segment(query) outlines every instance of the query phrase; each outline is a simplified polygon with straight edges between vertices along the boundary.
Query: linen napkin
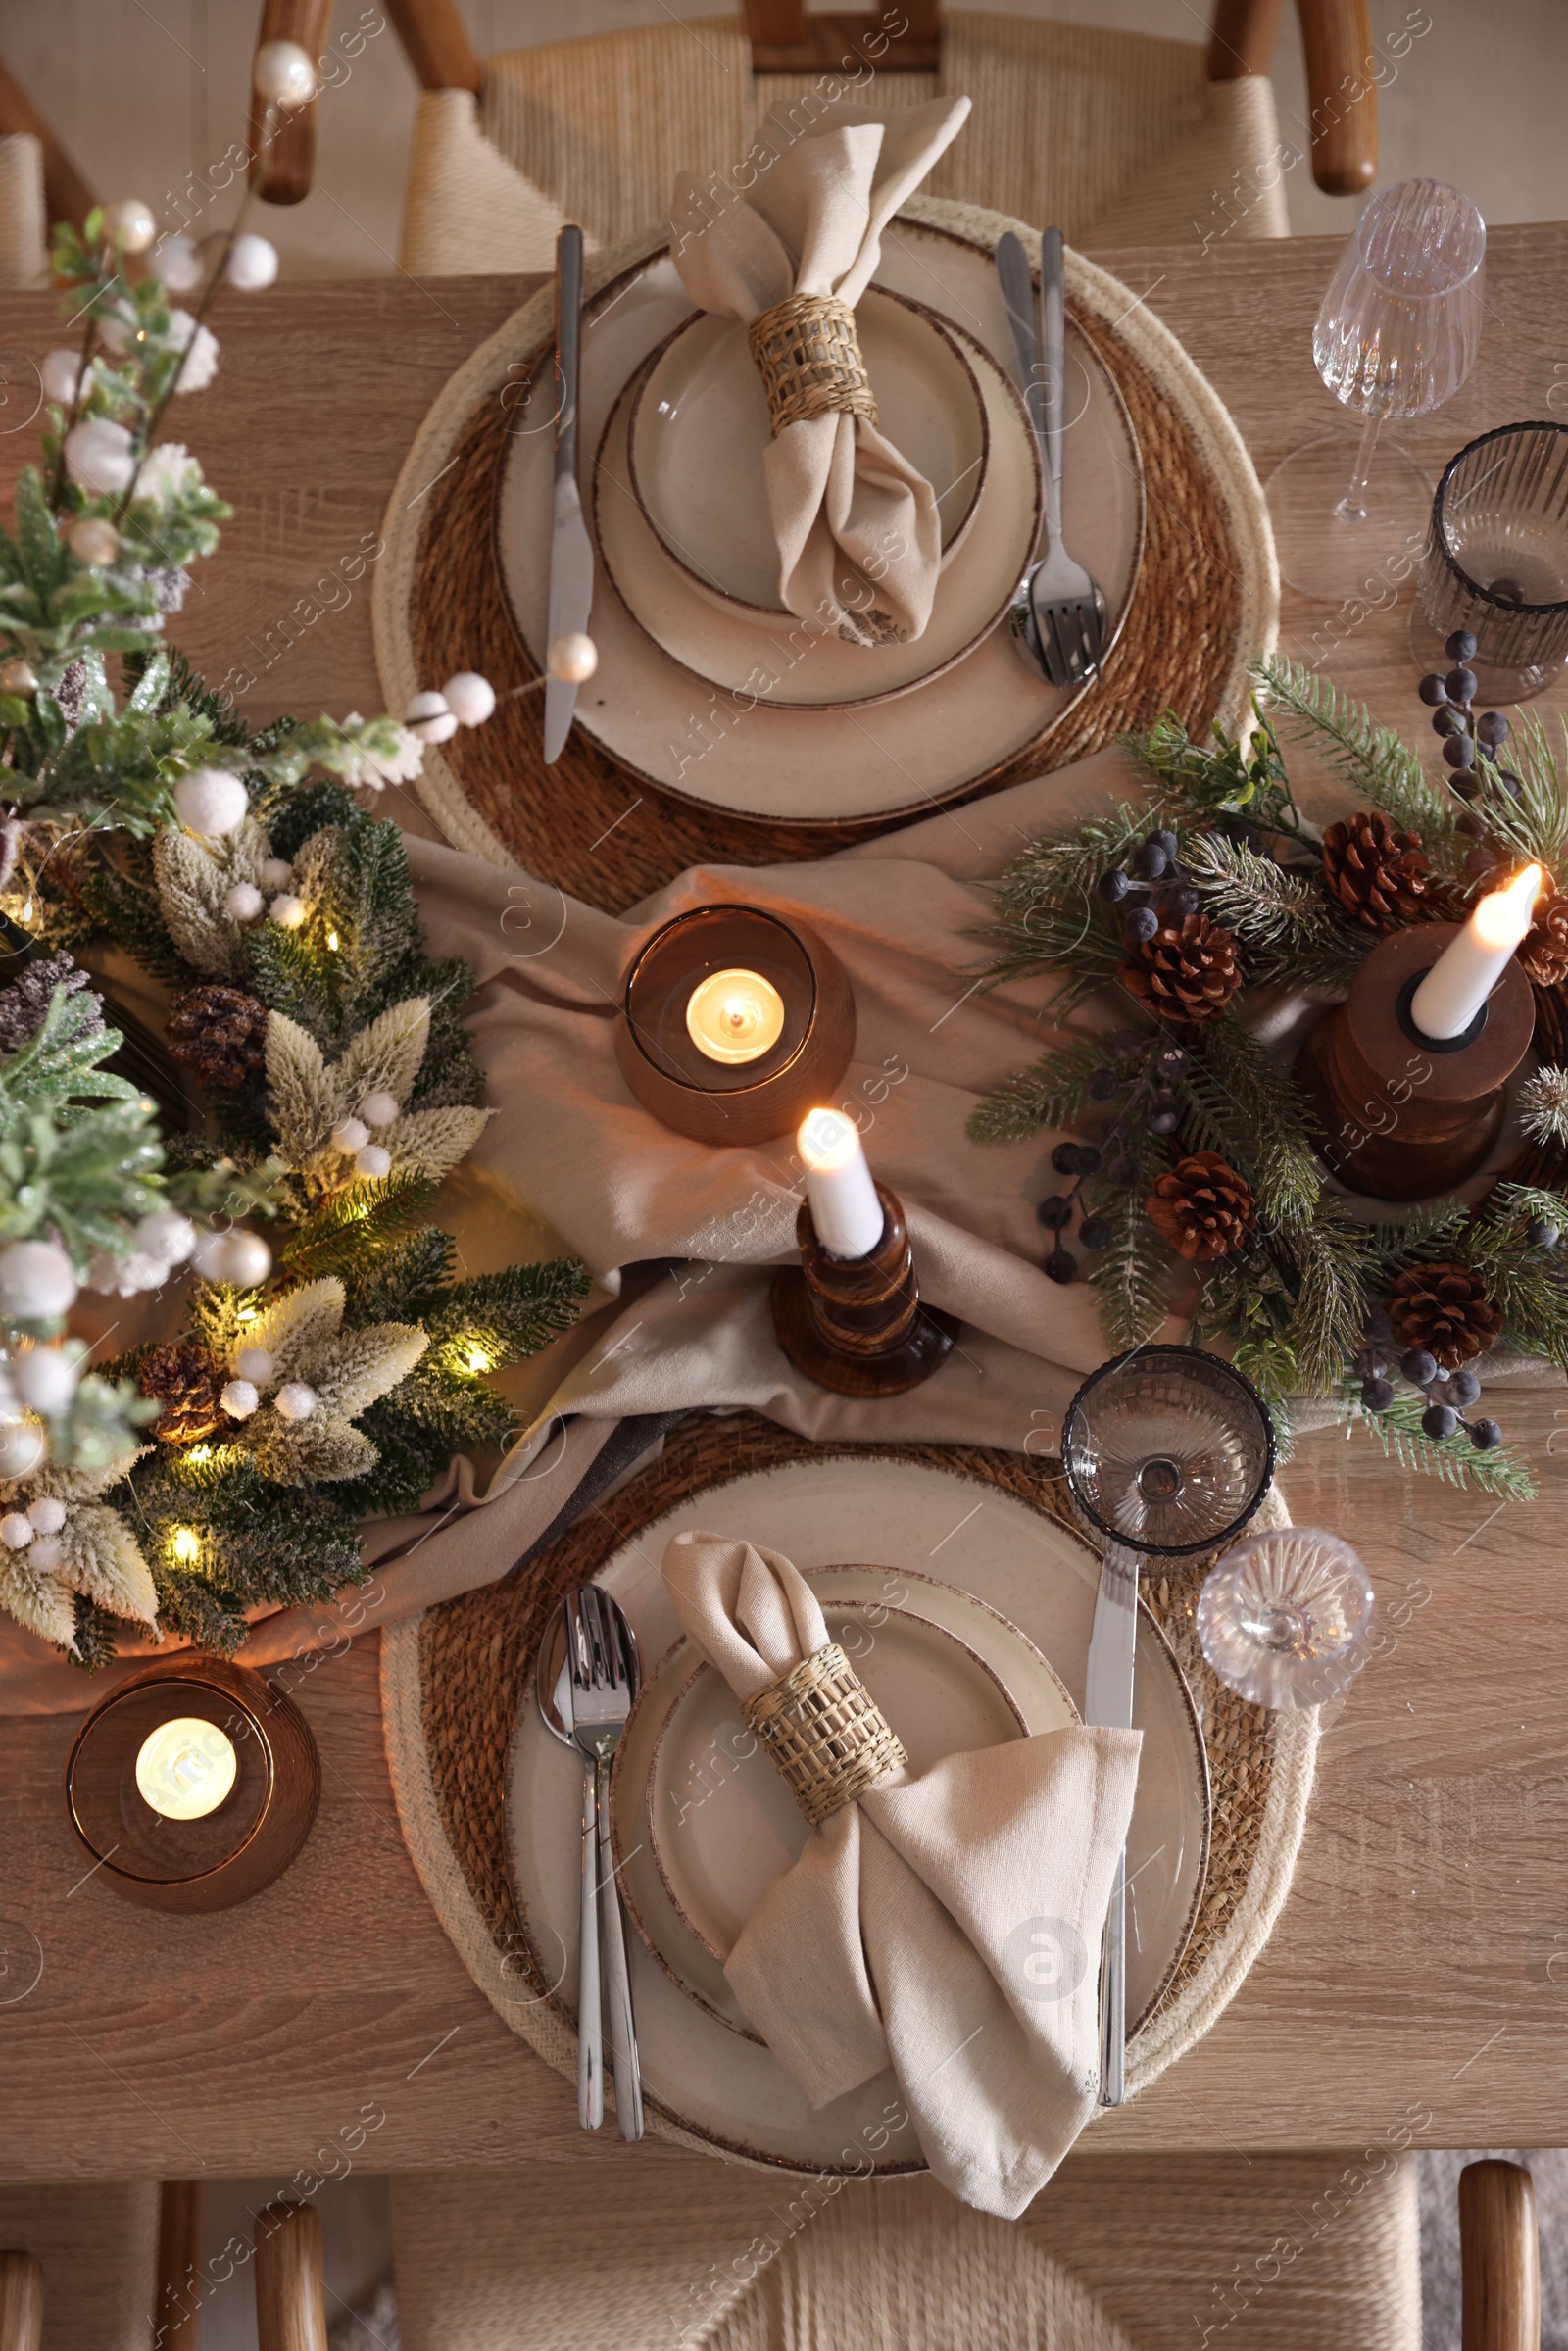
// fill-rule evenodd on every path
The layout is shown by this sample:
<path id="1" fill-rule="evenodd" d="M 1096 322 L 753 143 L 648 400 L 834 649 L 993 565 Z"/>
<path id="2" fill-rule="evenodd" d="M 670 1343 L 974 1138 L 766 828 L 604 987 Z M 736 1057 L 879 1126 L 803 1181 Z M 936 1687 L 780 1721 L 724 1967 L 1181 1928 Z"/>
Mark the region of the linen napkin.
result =
<path id="1" fill-rule="evenodd" d="M 734 315 L 744 326 L 793 294 L 832 295 L 854 309 L 879 263 L 884 227 L 961 128 L 971 102 L 956 96 L 885 115 L 839 104 L 802 134 L 782 109 L 769 116 L 753 154 L 769 156 L 747 200 L 722 199 L 685 172 L 677 179 L 672 210 L 672 256 L 686 290 L 704 311 Z M 866 417 L 832 413 L 788 423 L 771 441 L 763 461 L 770 514 L 780 555 L 780 597 L 786 610 L 851 641 L 868 645 L 918 638 L 929 618 L 941 559 L 940 520 L 932 487 Z"/>
<path id="2" fill-rule="evenodd" d="M 815 2108 L 892 2069 L 933 2175 L 963 2202 L 1009 2220 L 1023 2213 L 1096 2109 L 1099 2078 L 1098 1981 L 1102 1929 L 1132 1808 L 1142 1733 L 1071 1728 L 951 1757 L 922 1774 L 893 1773 L 811 1831 L 802 1856 L 765 1893 L 727 1959 L 725 1973 L 747 2016 Z M 673 1538 L 662 1573 L 686 1631 L 744 1703 L 829 1641 L 819 1602 L 790 1560 L 745 1542 L 695 1531 Z"/>

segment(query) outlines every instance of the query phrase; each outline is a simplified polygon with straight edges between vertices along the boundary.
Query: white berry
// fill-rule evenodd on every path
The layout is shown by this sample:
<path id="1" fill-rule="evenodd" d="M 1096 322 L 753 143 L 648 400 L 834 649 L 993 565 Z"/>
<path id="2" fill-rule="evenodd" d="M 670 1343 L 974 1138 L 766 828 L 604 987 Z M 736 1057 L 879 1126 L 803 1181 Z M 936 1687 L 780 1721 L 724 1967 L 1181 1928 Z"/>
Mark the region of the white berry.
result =
<path id="1" fill-rule="evenodd" d="M 136 469 L 132 438 L 126 428 L 107 418 L 91 418 L 74 425 L 65 438 L 66 466 L 74 482 L 100 495 L 118 495 L 129 487 Z"/>
<path id="2" fill-rule="evenodd" d="M 45 398 L 68 409 L 76 398 L 81 374 L 80 356 L 73 350 L 61 348 L 48 353 L 39 370 Z"/>
<path id="3" fill-rule="evenodd" d="M 224 896 L 224 909 L 231 918 L 243 922 L 250 922 L 262 914 L 265 903 L 261 890 L 252 883 L 240 883 L 233 886 Z"/>
<path id="4" fill-rule="evenodd" d="M 221 1391 L 220 1401 L 224 1412 L 231 1418 L 242 1420 L 249 1418 L 258 1408 L 260 1400 L 258 1389 L 252 1382 L 242 1379 L 228 1381 Z"/>
<path id="5" fill-rule="evenodd" d="M 303 924 L 306 914 L 304 903 L 299 897 L 290 893 L 282 893 L 272 898 L 269 909 L 270 919 L 287 929 L 296 929 Z"/>
<path id="6" fill-rule="evenodd" d="M 129 254 L 139 254 L 147 251 L 157 235 L 157 221 L 150 208 L 140 200 L 126 199 L 105 206 L 103 213 L 103 227 L 106 238 L 118 242 L 122 251 Z"/>
<path id="7" fill-rule="evenodd" d="M 120 534 L 107 518 L 89 515 L 78 518 L 66 533 L 68 546 L 78 561 L 92 567 L 101 568 L 113 563 L 120 552 Z"/>
<path id="8" fill-rule="evenodd" d="M 134 1229 L 134 1236 L 139 1249 L 171 1265 L 181 1263 L 190 1257 L 196 1246 L 196 1229 L 189 1219 L 172 1208 L 154 1210 L 139 1220 Z"/>
<path id="9" fill-rule="evenodd" d="M 23 1550 L 32 1542 L 36 1531 L 28 1517 L 17 1512 L 13 1512 L 0 1519 L 0 1539 L 10 1550 Z"/>
<path id="10" fill-rule="evenodd" d="M 315 1391 L 304 1382 L 289 1382 L 280 1388 L 274 1399 L 274 1406 L 281 1417 L 290 1422 L 302 1422 L 310 1417 L 318 1402 Z"/>
<path id="11" fill-rule="evenodd" d="M 245 820 L 249 806 L 247 790 L 240 778 L 223 770 L 203 767 L 182 778 L 173 790 L 174 805 L 181 822 L 191 833 L 214 840 L 230 834 Z"/>
<path id="12" fill-rule="evenodd" d="M 76 1353 L 58 1347 L 37 1347 L 15 1356 L 10 1367 L 16 1393 L 27 1406 L 38 1413 L 51 1414 L 64 1410 L 74 1397 L 79 1379 L 79 1361 Z"/>
<path id="13" fill-rule="evenodd" d="M 571 632 L 552 641 L 547 650 L 546 665 L 550 675 L 564 682 L 581 683 L 592 676 L 598 665 L 597 647 L 589 636 L 582 632 Z"/>
<path id="14" fill-rule="evenodd" d="M 480 673 L 461 671 L 448 680 L 442 691 L 447 708 L 462 725 L 471 728 L 482 724 L 493 714 L 496 705 L 496 691 Z"/>
<path id="15" fill-rule="evenodd" d="M 65 1526 L 67 1514 L 65 1503 L 57 1497 L 47 1495 L 34 1498 L 26 1507 L 26 1516 L 34 1530 L 41 1535 L 57 1535 Z"/>
<path id="16" fill-rule="evenodd" d="M 308 52 L 297 42 L 276 38 L 258 47 L 253 64 L 253 88 L 265 102 L 289 111 L 308 104 L 318 95 L 318 73 Z"/>
<path id="17" fill-rule="evenodd" d="M 447 741 L 458 731 L 459 719 L 449 708 L 443 695 L 432 691 L 424 691 L 416 695 L 408 706 L 406 723 L 409 731 L 421 743 L 435 745 Z"/>
<path id="18" fill-rule="evenodd" d="M 279 261 L 277 250 L 266 237 L 253 233 L 245 233 L 235 238 L 229 252 L 225 272 L 227 282 L 239 291 L 264 290 L 274 282 L 278 274 Z"/>
<path id="19" fill-rule="evenodd" d="M 286 889 L 292 875 L 292 867 L 287 860 L 270 857 L 261 863 L 259 878 L 265 891 L 275 892 Z"/>
<path id="20" fill-rule="evenodd" d="M 361 1105 L 361 1115 L 369 1128 L 382 1128 L 394 1122 L 400 1116 L 400 1106 L 395 1097 L 389 1092 L 381 1090 L 367 1096 Z"/>
<path id="21" fill-rule="evenodd" d="M 271 1251 L 265 1241 L 250 1233 L 235 1231 L 220 1235 L 213 1235 L 197 1249 L 197 1267 L 209 1279 L 239 1290 L 253 1289 L 265 1281 L 271 1268 Z"/>
<path id="22" fill-rule="evenodd" d="M 25 1241 L 13 1243 L 0 1251 L 0 1310 L 19 1321 L 50 1320 L 68 1312 L 77 1296 L 77 1285 L 66 1252 L 53 1242 Z"/>
<path id="23" fill-rule="evenodd" d="M 335 1149 L 345 1153 L 358 1152 L 369 1140 L 369 1129 L 361 1119 L 351 1117 L 334 1126 L 331 1132 L 331 1141 Z"/>
<path id="24" fill-rule="evenodd" d="M 28 1567 L 39 1572 L 54 1572 L 64 1564 L 64 1550 L 57 1537 L 49 1536 L 39 1536 L 31 1546 L 28 1556 Z"/>
<path id="25" fill-rule="evenodd" d="M 160 239 L 149 260 L 149 270 L 172 293 L 191 293 L 199 287 L 205 273 L 201 256 L 194 242 L 182 232 L 172 232 Z"/>
<path id="26" fill-rule="evenodd" d="M 391 1172 L 391 1153 L 382 1146 L 369 1144 L 360 1150 L 355 1156 L 355 1171 L 363 1178 L 373 1180 L 383 1179 Z"/>

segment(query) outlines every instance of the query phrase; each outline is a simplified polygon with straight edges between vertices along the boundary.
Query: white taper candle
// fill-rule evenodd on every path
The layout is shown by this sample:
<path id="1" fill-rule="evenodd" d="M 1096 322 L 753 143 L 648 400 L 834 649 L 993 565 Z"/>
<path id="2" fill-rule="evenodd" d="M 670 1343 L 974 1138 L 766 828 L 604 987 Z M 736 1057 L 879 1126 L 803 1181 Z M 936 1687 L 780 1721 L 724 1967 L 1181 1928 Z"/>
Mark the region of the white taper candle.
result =
<path id="1" fill-rule="evenodd" d="M 1521 871 L 1507 886 L 1483 898 L 1417 989 L 1410 1006 L 1410 1019 L 1423 1035 L 1439 1042 L 1462 1035 L 1476 1017 L 1531 925 L 1534 906 L 1544 879 L 1542 867 L 1532 864 Z"/>
<path id="2" fill-rule="evenodd" d="M 798 1132 L 798 1148 L 807 1170 L 807 1197 L 819 1244 L 833 1256 L 850 1261 L 863 1258 L 880 1245 L 885 1215 L 855 1124 L 836 1110 L 824 1107 L 810 1110 Z"/>

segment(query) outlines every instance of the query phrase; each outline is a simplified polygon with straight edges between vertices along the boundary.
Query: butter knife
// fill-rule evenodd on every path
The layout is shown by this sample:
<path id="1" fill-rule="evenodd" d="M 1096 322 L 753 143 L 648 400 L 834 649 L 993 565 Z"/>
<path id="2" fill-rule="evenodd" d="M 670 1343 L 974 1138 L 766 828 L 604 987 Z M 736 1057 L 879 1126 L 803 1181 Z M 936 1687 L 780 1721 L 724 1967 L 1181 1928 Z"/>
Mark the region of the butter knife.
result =
<path id="1" fill-rule="evenodd" d="M 581 228 L 567 223 L 558 234 L 557 321 L 558 405 L 555 439 L 555 487 L 546 647 L 564 636 L 586 631 L 593 596 L 593 555 L 582 512 L 576 472 L 576 448 L 580 365 L 583 241 Z M 578 683 L 550 676 L 545 688 L 544 763 L 556 762 L 569 734 L 578 691 Z"/>
<path id="2" fill-rule="evenodd" d="M 1114 1542 L 1105 1551 L 1097 1598 L 1086 1675 L 1084 1720 L 1089 1728 L 1132 1728 L 1140 1554 Z M 1115 2107 L 1124 2101 L 1125 2079 L 1125 1848 L 1119 1856 L 1103 1937 L 1101 1988 L 1101 2105 Z"/>

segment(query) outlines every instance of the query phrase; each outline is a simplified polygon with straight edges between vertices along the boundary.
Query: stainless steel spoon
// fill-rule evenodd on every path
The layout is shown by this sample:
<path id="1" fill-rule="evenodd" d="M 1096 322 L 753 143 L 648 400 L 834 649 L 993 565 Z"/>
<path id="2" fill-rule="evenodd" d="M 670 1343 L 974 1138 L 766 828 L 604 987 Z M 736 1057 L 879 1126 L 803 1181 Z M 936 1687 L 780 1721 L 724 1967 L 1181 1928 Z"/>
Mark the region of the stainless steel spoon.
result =
<path id="1" fill-rule="evenodd" d="M 599 2130 L 604 2120 L 604 2062 L 598 1905 L 597 1900 L 598 1857 L 595 1775 L 590 1764 L 583 1773 L 578 2004 L 579 2064 L 578 2077 L 579 2125 L 583 2130 Z M 558 1612 L 542 1638 L 536 1661 L 535 1693 L 540 1718 L 550 1733 L 583 1761 L 572 1728 L 572 1688 L 564 1610 Z"/>

